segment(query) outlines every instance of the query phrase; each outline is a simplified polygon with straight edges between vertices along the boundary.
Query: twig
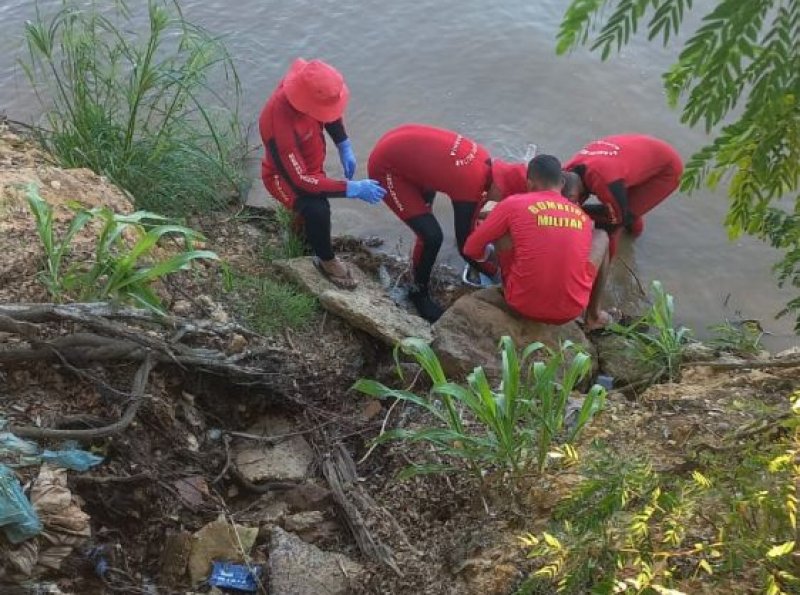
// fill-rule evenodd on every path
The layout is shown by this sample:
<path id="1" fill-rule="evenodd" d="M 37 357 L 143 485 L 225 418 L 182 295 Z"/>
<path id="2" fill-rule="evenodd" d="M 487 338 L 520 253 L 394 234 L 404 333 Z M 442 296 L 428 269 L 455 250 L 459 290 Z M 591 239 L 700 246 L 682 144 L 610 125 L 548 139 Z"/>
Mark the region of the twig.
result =
<path id="1" fill-rule="evenodd" d="M 112 475 L 106 476 L 82 475 L 77 475 L 75 479 L 79 482 L 99 484 L 126 483 L 133 483 L 141 481 L 152 480 L 153 476 L 151 473 L 147 472 L 140 473 L 128 476 L 116 476 Z"/>
<path id="2" fill-rule="evenodd" d="M 234 431 L 224 431 L 224 435 L 262 442 L 269 444 L 276 444 L 291 437 L 312 433 L 334 422 L 333 420 L 329 420 L 318 425 L 312 428 L 279 435 L 267 436 L 261 436 L 256 434 Z"/>
<path id="3" fill-rule="evenodd" d="M 631 266 L 626 262 L 624 258 L 618 257 L 618 259 L 631 275 L 633 277 L 637 284 L 642 297 L 647 297 L 647 293 L 641 281 Z"/>
<path id="4" fill-rule="evenodd" d="M 140 408 L 150 374 L 155 364 L 152 356 L 148 352 L 134 377 L 131 393 L 131 401 L 119 421 L 101 428 L 80 430 L 63 430 L 48 428 L 41 428 L 33 426 L 9 427 L 8 431 L 22 438 L 75 440 L 85 440 L 101 438 L 117 434 L 125 430 L 132 422 Z"/>
<path id="5" fill-rule="evenodd" d="M 373 451 L 377 448 L 378 444 L 377 440 L 384 434 L 389 419 L 393 411 L 396 406 L 400 401 L 400 399 L 395 399 L 394 403 L 390 407 L 387 413 L 381 426 L 381 429 L 378 436 L 374 440 L 372 445 L 367 452 L 356 464 L 361 464 L 365 462 L 369 457 Z"/>

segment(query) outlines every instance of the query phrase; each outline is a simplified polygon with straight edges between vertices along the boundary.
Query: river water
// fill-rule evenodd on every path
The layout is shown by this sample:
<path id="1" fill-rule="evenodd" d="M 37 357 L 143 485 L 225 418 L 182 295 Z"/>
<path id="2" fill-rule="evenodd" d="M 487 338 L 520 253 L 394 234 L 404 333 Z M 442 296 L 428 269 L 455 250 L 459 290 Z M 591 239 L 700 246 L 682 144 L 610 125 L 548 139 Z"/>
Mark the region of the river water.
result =
<path id="1" fill-rule="evenodd" d="M 673 143 L 685 158 L 707 141 L 705 133 L 680 126 L 678 114 L 666 107 L 660 76 L 679 51 L 679 44 L 665 48 L 639 40 L 606 63 L 582 49 L 565 58 L 554 56 L 555 32 L 568 0 L 507 0 L 490 4 L 480 0 L 422 0 L 415 2 L 388 2 L 384 0 L 294 0 L 290 2 L 270 0 L 183 0 L 185 16 L 224 36 L 238 66 L 244 90 L 243 118 L 253 125 L 266 98 L 294 56 L 323 58 L 342 70 L 353 93 L 345 121 L 359 157 L 359 176 L 363 176 L 369 150 L 384 131 L 401 123 L 420 122 L 455 129 L 485 144 L 498 157 L 522 159 L 529 142 L 565 160 L 588 140 L 607 134 L 634 131 L 655 135 Z M 745 237 L 730 243 L 721 224 L 728 205 L 723 191 L 674 196 L 646 217 L 646 234 L 620 252 L 644 284 L 659 278 L 676 298 L 679 320 L 704 336 L 706 327 L 727 317 L 758 318 L 770 333 L 766 345 L 774 350 L 797 344 L 790 318 L 772 319 L 792 294 L 776 288 L 770 267 L 778 255 L 760 242 Z M 36 106 L 22 71 L 15 63 L 22 51 L 22 26 L 36 11 L 32 0 L 0 0 L 0 109 L 16 120 L 36 117 Z M 334 205 L 334 232 L 381 236 L 389 250 L 407 253 L 412 237 L 387 208 L 342 199 Z M 436 210 L 448 235 L 441 261 L 458 266 L 447 199 L 438 198 Z M 129 3 L 144 24 L 145 0 L 133 0 Z M 260 201 L 266 196 L 257 180 L 250 200 Z M 60 3 L 56 0 L 39 2 L 44 10 Z M 336 159 L 330 159 L 330 172 L 340 172 Z"/>

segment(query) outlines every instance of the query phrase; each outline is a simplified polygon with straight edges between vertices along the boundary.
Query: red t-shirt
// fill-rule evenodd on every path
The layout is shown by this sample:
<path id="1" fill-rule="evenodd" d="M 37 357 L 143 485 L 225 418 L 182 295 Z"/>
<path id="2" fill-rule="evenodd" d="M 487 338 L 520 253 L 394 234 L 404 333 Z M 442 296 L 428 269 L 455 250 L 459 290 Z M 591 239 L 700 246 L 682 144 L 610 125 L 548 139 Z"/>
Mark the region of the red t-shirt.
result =
<path id="1" fill-rule="evenodd" d="M 622 223 L 622 212 L 608 185 L 621 181 L 627 189 L 643 183 L 676 161 L 680 164 L 680 157 L 672 146 L 662 140 L 642 134 L 619 134 L 605 137 L 591 142 L 570 159 L 564 166 L 564 170 L 572 170 L 579 166 L 583 166 L 582 178 L 588 193 L 581 200 L 588 198 L 588 194 L 594 194 L 603 203 L 609 206 L 609 213 L 612 224 Z"/>
<path id="2" fill-rule="evenodd" d="M 516 194 L 527 193 L 527 165 L 518 163 L 509 163 L 499 159 L 492 159 L 491 167 L 492 179 L 493 183 L 497 186 L 502 198 Z"/>
<path id="3" fill-rule="evenodd" d="M 555 191 L 543 191 L 510 196 L 498 204 L 483 223 L 469 237 L 464 248 L 465 255 L 475 260 L 483 260 L 486 246 L 509 233 L 513 246 L 510 250 L 499 253 L 505 299 L 514 310 L 531 319 L 552 324 L 563 324 L 579 316 L 588 304 L 595 276 L 595 269 L 590 260 L 593 224 L 582 210 Z"/>
<path id="4" fill-rule="evenodd" d="M 295 193 L 312 194 L 327 194 L 335 196 L 344 196 L 346 189 L 346 181 L 328 178 L 323 169 L 326 153 L 326 147 L 322 123 L 294 109 L 287 99 L 281 83 L 268 101 L 260 114 L 259 127 L 265 153 L 262 163 L 262 177 L 266 179 L 277 174 L 287 179 Z"/>
<path id="5" fill-rule="evenodd" d="M 410 124 L 395 128 L 384 135 L 375 146 L 369 158 L 369 171 L 391 171 L 419 188 L 440 192 L 448 195 L 453 201 L 470 202 L 480 202 L 489 180 L 490 163 L 488 151 L 476 142 L 456 132 L 424 125 Z"/>

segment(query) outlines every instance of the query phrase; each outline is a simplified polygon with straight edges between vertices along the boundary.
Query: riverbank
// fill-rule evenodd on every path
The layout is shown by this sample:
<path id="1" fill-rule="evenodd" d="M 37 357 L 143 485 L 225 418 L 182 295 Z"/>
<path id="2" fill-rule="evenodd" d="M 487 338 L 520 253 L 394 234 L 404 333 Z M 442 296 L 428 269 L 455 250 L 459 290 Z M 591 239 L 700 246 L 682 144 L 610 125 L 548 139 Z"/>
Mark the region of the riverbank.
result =
<path id="1" fill-rule="evenodd" d="M 304 271 L 302 258 L 286 266 L 281 223 L 274 211 L 239 211 L 208 213 L 190 221 L 220 258 L 166 278 L 155 286 L 169 312 L 168 325 L 151 316 L 88 315 L 86 310 L 57 310 L 16 319 L 11 303 L 50 301 L 36 277 L 42 254 L 19 185 L 36 182 L 55 211 L 61 231 L 71 216 L 70 199 L 127 213 L 131 208 L 123 195 L 92 173 L 59 169 L 24 139 L 7 131 L 0 133 L 0 199 L 4 242 L 17 241 L 0 253 L 3 286 L 2 415 L 11 426 L 95 431 L 123 417 L 136 396 L 135 382 L 143 348 L 157 358 L 130 424 L 106 435 L 81 439 L 81 446 L 103 457 L 103 463 L 87 472 L 69 471 L 62 496 L 87 524 L 78 536 L 50 521 L 28 548 L 1 543 L 4 592 L 34 592 L 32 585 L 48 584 L 51 593 L 214 592 L 204 581 L 213 560 L 245 560 L 262 569 L 265 593 L 294 593 L 502 594 L 554 592 L 553 582 L 584 572 L 577 559 L 595 561 L 586 581 L 600 581 L 610 556 L 634 543 L 651 559 L 642 541 L 626 542 L 631 519 L 649 505 L 656 486 L 687 505 L 681 516 L 649 516 L 655 551 L 670 552 L 651 563 L 658 581 L 669 568 L 673 588 L 687 593 L 744 592 L 782 570 L 781 556 L 766 556 L 788 530 L 783 508 L 788 469 L 766 470 L 767 463 L 797 447 L 789 396 L 800 388 L 797 354 L 740 358 L 698 347 L 676 382 L 609 393 L 606 405 L 576 443 L 577 457 L 521 478 L 511 487 L 503 473 L 426 475 L 400 482 L 396 476 L 413 461 L 424 460 L 429 451 L 419 444 L 395 443 L 373 447 L 372 439 L 393 428 L 422 428 L 432 420 L 415 407 L 372 399 L 349 389 L 361 377 L 426 394 L 418 368 L 404 363 L 405 380 L 398 380 L 387 336 L 419 321 L 390 302 L 366 323 L 361 301 L 343 303 L 324 286 L 301 316 L 276 327 L 269 324 L 286 293 L 267 293 L 266 288 L 285 287 L 287 271 Z M 580 503 L 579 515 L 600 516 L 605 492 L 593 500 L 584 483 L 598 472 L 635 488 L 599 522 L 602 532 L 575 535 L 563 527 L 565 505 Z M 342 239 L 338 247 L 370 283 L 375 295 L 390 291 L 404 271 L 401 262 L 375 255 L 358 241 Z M 72 349 L 91 333 L 94 342 L 115 340 L 116 356 Z M 530 533 L 542 541 L 544 532 L 557 538 L 561 554 L 519 540 Z M 616 580 L 639 580 L 642 568 L 622 557 Z M 469 292 L 445 282 L 437 289 L 442 300 L 453 304 Z M 42 466 L 20 468 L 21 484 L 37 486 Z M 73 260 L 92 252 L 91 228 L 77 241 Z M 685 488 L 697 472 L 711 484 L 696 494 Z M 664 541 L 667 530 L 679 520 L 684 532 L 677 543 Z M 767 493 L 777 511 L 760 507 L 757 492 Z M 553 577 L 532 575 L 559 562 Z M 743 525 L 729 518 L 729 510 L 742 510 Z M 39 437 L 42 446 L 57 447 L 60 440 Z M 469 365 L 497 365 L 490 355 Z M 723 526 L 729 534 L 721 546 L 718 531 Z M 397 315 L 398 324 L 379 327 Z M 640 460 L 643 467 L 621 467 Z"/>

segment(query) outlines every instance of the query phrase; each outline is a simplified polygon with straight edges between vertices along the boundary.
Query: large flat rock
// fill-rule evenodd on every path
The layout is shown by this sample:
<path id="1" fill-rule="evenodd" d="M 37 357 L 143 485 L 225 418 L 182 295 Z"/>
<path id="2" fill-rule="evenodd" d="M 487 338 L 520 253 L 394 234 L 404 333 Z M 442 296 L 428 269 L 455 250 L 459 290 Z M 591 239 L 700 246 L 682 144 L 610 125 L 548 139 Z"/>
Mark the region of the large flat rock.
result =
<path id="1" fill-rule="evenodd" d="M 295 535 L 277 527 L 272 530 L 269 557 L 269 581 L 270 593 L 274 595 L 345 595 L 351 592 L 350 581 L 361 573 L 362 567 L 342 554 L 326 552 L 303 541 Z"/>
<path id="2" fill-rule="evenodd" d="M 429 323 L 397 306 L 380 285 L 355 266 L 351 265 L 354 274 L 360 285 L 353 291 L 338 288 L 324 277 L 315 267 L 311 257 L 275 261 L 275 266 L 288 278 L 318 298 L 323 308 L 342 318 L 355 328 L 359 329 L 391 346 L 408 337 L 417 337 L 429 342 L 432 340 L 432 331 Z"/>
<path id="3" fill-rule="evenodd" d="M 519 349 L 532 343 L 539 341 L 552 348 L 557 348 L 561 341 L 569 340 L 584 347 L 596 360 L 594 348 L 578 325 L 574 322 L 558 326 L 539 323 L 522 317 L 510 311 L 498 289 L 484 289 L 461 297 L 451 306 L 434 326 L 434 347 L 448 376 L 462 378 L 477 366 L 482 366 L 489 376 L 500 377 L 499 341 L 503 335 L 509 335 Z"/>

